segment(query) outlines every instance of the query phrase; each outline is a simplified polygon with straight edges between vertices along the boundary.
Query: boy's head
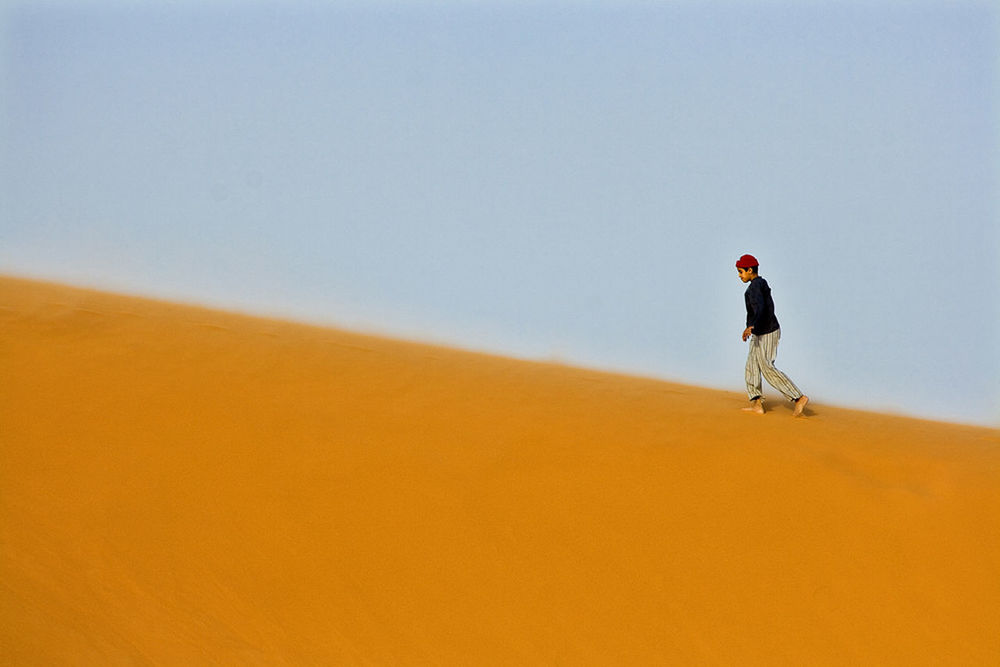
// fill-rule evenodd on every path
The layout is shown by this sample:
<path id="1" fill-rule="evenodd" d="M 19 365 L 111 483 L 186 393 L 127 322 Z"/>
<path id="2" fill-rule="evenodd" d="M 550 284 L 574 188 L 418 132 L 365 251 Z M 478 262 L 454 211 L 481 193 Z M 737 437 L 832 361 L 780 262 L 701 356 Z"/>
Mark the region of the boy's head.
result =
<path id="1" fill-rule="evenodd" d="M 749 254 L 745 254 L 739 258 L 736 265 L 741 281 L 745 283 L 750 281 L 757 276 L 758 272 L 759 264 L 756 258 Z"/>

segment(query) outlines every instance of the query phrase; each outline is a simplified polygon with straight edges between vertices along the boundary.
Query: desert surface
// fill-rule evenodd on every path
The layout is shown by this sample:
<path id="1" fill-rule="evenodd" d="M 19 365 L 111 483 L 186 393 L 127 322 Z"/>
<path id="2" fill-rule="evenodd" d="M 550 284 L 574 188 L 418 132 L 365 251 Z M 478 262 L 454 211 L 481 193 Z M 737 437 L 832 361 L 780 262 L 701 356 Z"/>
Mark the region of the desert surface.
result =
<path id="1" fill-rule="evenodd" d="M 743 413 L 744 395 L 550 364 L 523 361 L 7 277 L 0 279 L 0 663 L 13 665 L 372 664 L 1000 664 L 1000 430 L 838 409 L 814 400 L 803 419 L 795 419 L 773 391 L 764 417 Z"/>

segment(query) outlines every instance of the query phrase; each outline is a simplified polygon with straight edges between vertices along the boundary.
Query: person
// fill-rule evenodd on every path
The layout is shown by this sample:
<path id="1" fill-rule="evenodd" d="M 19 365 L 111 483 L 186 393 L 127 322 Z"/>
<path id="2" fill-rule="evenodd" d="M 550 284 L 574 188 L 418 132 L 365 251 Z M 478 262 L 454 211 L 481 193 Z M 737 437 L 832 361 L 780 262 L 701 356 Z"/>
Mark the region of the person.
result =
<path id="1" fill-rule="evenodd" d="M 764 415 L 764 403 L 761 376 L 793 403 L 793 416 L 801 417 L 809 400 L 786 374 L 776 368 L 774 363 L 780 338 L 780 326 L 774 312 L 774 305 L 770 289 L 765 279 L 758 274 L 760 264 L 753 255 L 745 254 L 739 258 L 736 265 L 741 282 L 749 284 L 744 294 L 747 315 L 745 328 L 742 335 L 743 342 L 750 341 L 745 373 L 746 388 L 751 405 L 743 410 Z"/>

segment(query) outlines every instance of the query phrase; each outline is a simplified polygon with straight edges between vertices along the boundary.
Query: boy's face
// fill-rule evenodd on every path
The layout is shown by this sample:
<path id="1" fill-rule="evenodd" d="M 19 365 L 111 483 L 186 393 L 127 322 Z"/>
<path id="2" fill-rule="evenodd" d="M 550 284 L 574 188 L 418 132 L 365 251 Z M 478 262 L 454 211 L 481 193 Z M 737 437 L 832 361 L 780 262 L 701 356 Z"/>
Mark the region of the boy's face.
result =
<path id="1" fill-rule="evenodd" d="M 738 273 L 740 278 L 742 282 L 746 283 L 751 281 L 756 275 L 752 269 L 746 268 L 737 268 Z"/>

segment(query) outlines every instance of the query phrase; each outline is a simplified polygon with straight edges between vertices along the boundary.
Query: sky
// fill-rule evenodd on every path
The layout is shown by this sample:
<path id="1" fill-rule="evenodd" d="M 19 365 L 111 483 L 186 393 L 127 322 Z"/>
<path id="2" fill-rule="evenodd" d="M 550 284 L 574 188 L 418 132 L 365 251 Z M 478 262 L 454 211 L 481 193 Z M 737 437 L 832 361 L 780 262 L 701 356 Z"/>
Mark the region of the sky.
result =
<path id="1" fill-rule="evenodd" d="M 967 423 L 1000 424 L 1000 7 L 980 1 L 754 2 L 221 2 L 8 2 L 0 5 L 0 272 L 213 306 L 483 351 L 743 391 L 745 310 L 735 260 L 754 253 L 771 287 L 783 333 L 777 362 L 814 401 Z"/>

